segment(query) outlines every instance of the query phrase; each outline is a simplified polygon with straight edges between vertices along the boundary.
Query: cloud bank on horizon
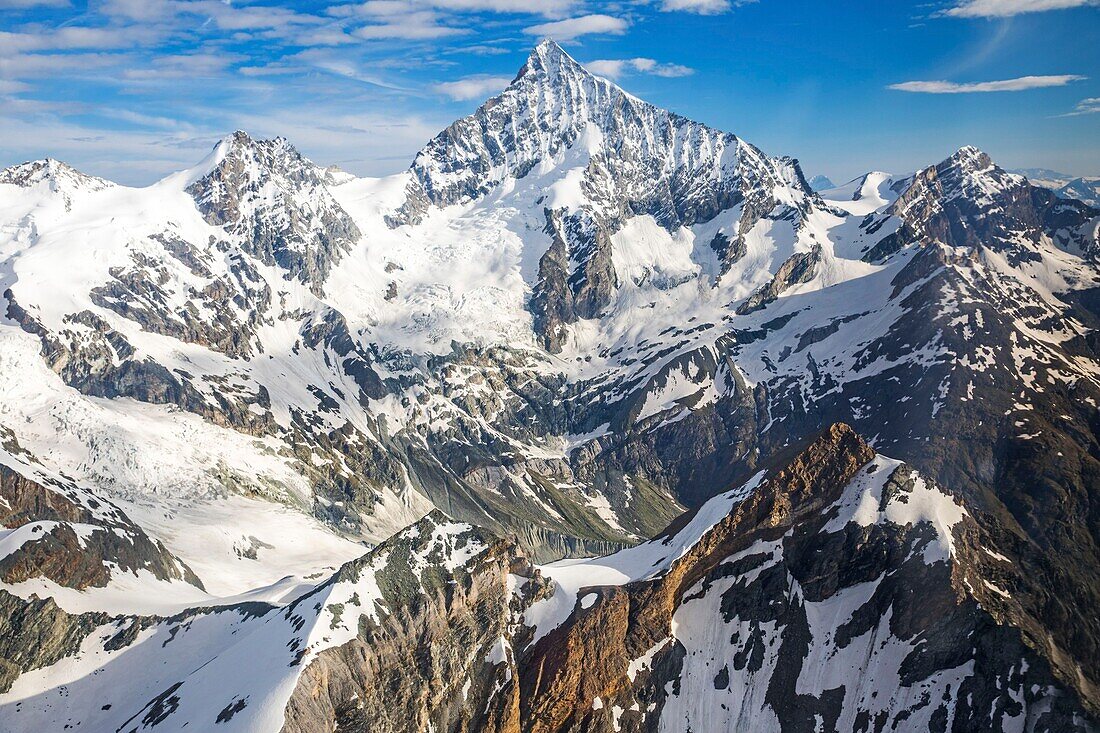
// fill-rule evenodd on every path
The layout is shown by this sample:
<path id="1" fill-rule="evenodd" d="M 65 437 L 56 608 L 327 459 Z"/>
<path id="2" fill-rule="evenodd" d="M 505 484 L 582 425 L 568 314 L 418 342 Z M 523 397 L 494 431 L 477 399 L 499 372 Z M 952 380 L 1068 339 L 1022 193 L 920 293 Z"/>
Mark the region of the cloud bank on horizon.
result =
<path id="1" fill-rule="evenodd" d="M 443 127 L 507 85 L 536 41 L 552 36 L 589 69 L 662 106 L 734 132 L 773 152 L 799 156 L 808 172 L 842 178 L 872 167 L 914 168 L 963 143 L 975 142 L 1022 165 L 1085 167 L 1075 173 L 1100 173 L 1100 105 L 1096 105 L 1100 52 L 1086 40 L 1100 30 L 1100 0 L 951 0 L 891 3 L 881 8 L 826 7 L 811 0 L 374 0 L 364 2 L 263 0 L 0 0 L 0 166 L 49 155 L 123 183 L 147 183 L 197 160 L 228 130 L 286 136 L 317 162 L 338 164 L 358 174 L 379 175 L 403 169 L 420 146 Z M 1008 101 L 1027 94 L 1027 106 Z"/>

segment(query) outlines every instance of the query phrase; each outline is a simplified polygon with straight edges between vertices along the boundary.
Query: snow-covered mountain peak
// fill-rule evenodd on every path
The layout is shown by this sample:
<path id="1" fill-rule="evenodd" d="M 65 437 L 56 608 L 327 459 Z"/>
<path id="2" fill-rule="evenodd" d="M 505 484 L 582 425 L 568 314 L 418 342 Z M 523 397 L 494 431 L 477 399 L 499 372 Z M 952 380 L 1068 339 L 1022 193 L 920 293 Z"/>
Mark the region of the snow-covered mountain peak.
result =
<path id="1" fill-rule="evenodd" d="M 993 166 L 993 162 L 990 156 L 976 146 L 966 145 L 961 147 L 945 161 L 961 167 L 976 171 L 986 170 Z"/>
<path id="2" fill-rule="evenodd" d="M 222 139 L 207 158 L 184 176 L 187 193 L 193 197 L 201 214 L 209 224 L 224 227 L 229 234 L 240 239 L 242 247 L 265 264 L 276 264 L 288 270 L 288 275 L 308 283 L 318 293 L 331 265 L 360 237 L 359 229 L 328 190 L 327 185 L 335 180 L 332 173 L 301 155 L 285 138 L 256 139 L 241 130 Z"/>
<path id="3" fill-rule="evenodd" d="M 104 179 L 86 174 L 61 161 L 51 158 L 46 158 L 11 166 L 0 171 L 0 183 L 18 186 L 23 188 L 42 187 L 54 192 L 71 193 L 77 191 L 96 191 L 115 185 Z"/>
<path id="4" fill-rule="evenodd" d="M 756 190 L 770 195 L 775 187 L 796 189 L 783 199 L 790 201 L 809 195 L 809 187 L 792 160 L 770 158 L 733 135 L 687 119 L 636 98 L 609 81 L 590 73 L 550 40 L 537 45 L 512 83 L 470 115 L 453 123 L 420 151 L 413 162 L 407 200 L 391 220 L 391 226 L 421 222 L 431 206 L 442 208 L 476 201 L 509 181 L 521 181 L 534 171 L 546 187 L 560 181 L 552 208 L 585 209 L 613 229 L 634 214 L 649 213 L 667 228 L 709 219 L 737 203 L 738 192 Z M 708 202 L 700 211 L 701 198 Z"/>
<path id="5" fill-rule="evenodd" d="M 568 105 L 577 90 L 583 89 L 593 91 L 597 89 L 609 98 L 625 98 L 635 103 L 645 105 L 646 103 L 629 94 L 612 82 L 589 71 L 552 40 L 546 39 L 534 48 L 516 77 L 503 94 L 516 93 L 529 93 L 535 88 L 540 96 L 560 94 L 562 103 Z M 582 108 L 574 108 L 588 119 L 595 119 L 592 115 L 593 110 Z M 551 111 L 552 105 L 543 109 Z"/>
<path id="6" fill-rule="evenodd" d="M 864 258 L 869 261 L 879 261 L 909 245 L 936 242 L 954 247 L 996 249 L 1007 255 L 1012 263 L 1042 260 L 1051 240 L 1059 247 L 1080 253 L 1096 253 L 1096 227 L 1088 222 L 1096 215 L 1085 205 L 1075 201 L 1062 201 L 1045 189 L 1032 186 L 1024 176 L 1006 171 L 997 165 L 988 154 L 973 146 L 965 146 L 941 162 L 918 171 L 912 178 L 898 183 L 899 195 L 885 211 L 886 217 L 897 217 L 897 230 L 880 241 Z M 876 230 L 883 224 L 876 222 L 873 226 Z"/>
<path id="7" fill-rule="evenodd" d="M 900 197 L 895 205 L 895 213 L 903 213 L 916 202 L 920 201 L 938 208 L 951 201 L 961 199 L 982 207 L 990 206 L 995 198 L 1011 190 L 1025 187 L 1027 183 L 1023 176 L 1009 173 L 997 166 L 988 154 L 973 146 L 964 146 L 943 161 L 918 172 L 906 193 Z"/>
<path id="8" fill-rule="evenodd" d="M 306 158 L 283 136 L 267 139 L 254 138 L 244 131 L 238 130 L 222 138 L 214 147 L 210 155 L 193 168 L 191 178 L 195 181 L 194 185 L 212 176 L 218 176 L 231 186 L 262 185 L 272 179 L 281 179 L 288 182 L 318 185 L 326 181 L 325 169 Z"/>
<path id="9" fill-rule="evenodd" d="M 542 41 L 533 48 L 517 77 L 521 77 L 532 72 L 549 72 L 553 70 L 567 70 L 573 73 L 589 74 L 582 65 L 570 56 L 561 46 L 551 39 L 547 38 Z"/>

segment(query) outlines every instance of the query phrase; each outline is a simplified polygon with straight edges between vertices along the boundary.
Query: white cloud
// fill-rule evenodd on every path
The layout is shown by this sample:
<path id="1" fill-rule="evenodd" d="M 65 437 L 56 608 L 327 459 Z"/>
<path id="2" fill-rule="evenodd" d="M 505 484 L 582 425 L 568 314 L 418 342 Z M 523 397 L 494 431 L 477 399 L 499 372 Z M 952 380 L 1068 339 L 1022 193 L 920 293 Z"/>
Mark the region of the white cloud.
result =
<path id="1" fill-rule="evenodd" d="M 1021 14 L 1088 6 L 1094 6 L 1100 3 L 1096 0 L 962 0 L 955 6 L 945 11 L 946 15 L 957 17 L 965 17 L 976 18 L 1009 17 Z"/>
<path id="2" fill-rule="evenodd" d="M 357 4 L 332 6 L 327 12 L 334 16 L 355 19 L 366 19 L 369 24 L 354 29 L 352 33 L 362 39 L 395 39 L 418 40 L 439 38 L 468 32 L 464 29 L 451 27 L 441 23 L 438 14 L 431 10 L 425 9 L 423 5 L 405 0 L 370 0 Z"/>
<path id="3" fill-rule="evenodd" d="M 407 21 L 397 21 L 363 26 L 353 31 L 354 35 L 366 40 L 389 39 L 420 40 L 434 39 L 464 34 L 470 32 L 466 29 L 442 25 L 431 22 L 424 22 L 411 19 Z"/>
<path id="4" fill-rule="evenodd" d="M 551 17 L 558 17 L 568 12 L 578 4 L 578 0 L 369 0 L 365 2 L 332 6 L 327 11 L 331 16 L 348 17 L 363 15 L 392 15 L 415 12 L 428 9 L 458 12 L 485 12 L 540 15 Z"/>
<path id="5" fill-rule="evenodd" d="M 326 12 L 331 15 L 342 17 L 369 16 L 392 16 L 413 10 L 412 4 L 406 0 L 370 0 L 366 2 L 331 6 Z"/>
<path id="6" fill-rule="evenodd" d="M 624 72 L 628 64 L 628 60 L 594 60 L 583 64 L 586 69 L 591 72 L 598 75 L 613 79 L 619 78 Z"/>
<path id="7" fill-rule="evenodd" d="M 69 0 L 0 0 L 0 10 L 17 9 L 26 9 L 38 7 L 68 7 L 70 4 Z"/>
<path id="8" fill-rule="evenodd" d="M 632 59 L 608 59 L 591 61 L 584 64 L 585 68 L 592 72 L 609 78 L 616 79 L 627 73 L 634 72 L 669 78 L 688 76 L 694 73 L 694 69 L 678 64 L 664 64 L 648 58 L 634 58 Z"/>
<path id="9" fill-rule="evenodd" d="M 439 83 L 433 86 L 434 90 L 457 101 L 463 101 L 475 99 L 482 99 L 498 93 L 512 81 L 511 77 L 488 76 L 478 75 L 450 82 Z"/>
<path id="10" fill-rule="evenodd" d="M 224 73 L 228 66 L 246 58 L 240 55 L 223 52 L 214 53 L 204 52 L 197 52 L 186 54 L 169 54 L 158 56 L 155 65 L 125 69 L 121 75 L 124 79 L 134 81 L 153 81 L 169 79 L 185 79 L 208 78 L 219 76 Z"/>
<path id="11" fill-rule="evenodd" d="M 907 92 L 940 94 L 1007 92 L 1021 91 L 1039 88 L 1058 87 L 1087 78 L 1079 75 L 1054 75 L 1052 76 L 1026 76 L 1013 79 L 971 83 L 960 83 L 945 81 L 911 81 L 890 85 L 890 89 Z"/>
<path id="12" fill-rule="evenodd" d="M 27 91 L 31 89 L 30 85 L 18 81 L 6 79 L 0 79 L 0 95 L 9 95 Z"/>
<path id="13" fill-rule="evenodd" d="M 537 14 L 548 16 L 556 16 L 567 12 L 578 4 L 577 0 L 429 0 L 430 4 L 435 8 L 463 11 L 490 11 L 495 12 Z"/>
<path id="14" fill-rule="evenodd" d="M 1100 113 L 1100 97 L 1084 99 L 1077 103 L 1073 111 L 1063 115 L 1064 117 L 1086 115 Z"/>
<path id="15" fill-rule="evenodd" d="M 51 76 L 62 73 L 75 74 L 116 65 L 127 58 L 124 54 L 84 53 L 74 53 L 70 54 L 18 54 L 8 57 L 0 56 L 0 74 L 6 78 L 11 79 Z"/>
<path id="16" fill-rule="evenodd" d="M 355 63 L 344 54 L 335 53 L 328 49 L 308 49 L 283 59 L 292 65 L 297 62 L 333 75 L 353 80 L 371 86 L 389 90 L 406 92 L 410 90 L 371 74 L 365 72 Z M 256 77 L 263 74 L 251 74 Z"/>
<path id="17" fill-rule="evenodd" d="M 189 131 L 194 129 L 192 125 L 170 117 L 150 115 L 125 109 L 103 108 L 97 112 L 102 116 L 123 121 L 144 128 L 167 129 L 185 131 Z"/>
<path id="18" fill-rule="evenodd" d="M 173 24 L 175 30 L 194 31 L 195 20 L 199 20 L 199 29 L 205 29 L 208 25 L 224 31 L 267 31 L 277 35 L 287 37 L 306 28 L 330 23 L 330 19 L 273 5 L 243 5 L 215 0 L 106 0 L 97 10 L 107 17 L 144 23 Z"/>
<path id="19" fill-rule="evenodd" d="M 624 19 L 601 14 L 583 16 L 531 26 L 524 29 L 525 33 L 536 36 L 553 38 L 560 41 L 571 40 L 585 35 L 596 34 L 612 34 L 619 35 L 624 34 L 630 23 Z"/>
<path id="20" fill-rule="evenodd" d="M 299 34 L 295 39 L 296 45 L 309 46 L 331 46 L 355 43 L 356 39 L 340 27 L 331 26 L 307 30 Z"/>
<path id="21" fill-rule="evenodd" d="M 459 54 L 469 54 L 483 56 L 505 55 L 511 53 L 509 49 L 504 47 L 487 44 L 474 44 L 472 45 L 443 49 L 442 53 L 450 55 Z"/>
<path id="22" fill-rule="evenodd" d="M 139 21 L 162 21 L 170 19 L 183 12 L 183 8 L 174 0 L 105 0 L 98 10 L 104 15 L 113 18 L 121 18 Z"/>
<path id="23" fill-rule="evenodd" d="M 729 0 L 664 0 L 661 7 L 662 11 L 668 12 L 683 11 L 706 15 L 721 14 L 729 11 L 731 7 Z"/>
<path id="24" fill-rule="evenodd" d="M 16 52 L 56 50 L 97 49 L 124 48 L 145 44 L 153 40 L 157 34 L 150 29 L 126 28 L 96 28 L 76 26 L 66 26 L 51 31 L 14 33 L 0 30 L 0 53 L 6 55 Z"/>

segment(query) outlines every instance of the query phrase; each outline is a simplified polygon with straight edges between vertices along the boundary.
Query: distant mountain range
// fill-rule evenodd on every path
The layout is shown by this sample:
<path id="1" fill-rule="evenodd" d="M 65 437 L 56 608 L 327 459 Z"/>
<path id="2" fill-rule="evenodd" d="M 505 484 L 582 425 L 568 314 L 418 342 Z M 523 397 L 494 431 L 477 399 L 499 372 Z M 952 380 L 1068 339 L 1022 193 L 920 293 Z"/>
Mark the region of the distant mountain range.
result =
<path id="1" fill-rule="evenodd" d="M 1053 190 L 1059 196 L 1063 198 L 1080 200 L 1094 207 L 1100 206 L 1100 177 L 1077 177 L 1042 168 L 1017 169 L 1012 172 L 1025 176 L 1035 185 Z"/>
<path id="2" fill-rule="evenodd" d="M 1100 209 L 1037 172 L 1011 173 L 971 146 L 910 175 L 871 172 L 841 186 L 804 176 L 798 162 L 646 103 L 587 71 L 553 42 L 541 42 L 505 90 L 428 142 L 404 173 L 366 180 L 310 162 L 286 140 L 229 134 L 196 166 L 141 189 L 113 184 L 49 158 L 0 170 L 0 717 L 4 730 L 449 731 L 1097 731 L 1100 687 Z"/>

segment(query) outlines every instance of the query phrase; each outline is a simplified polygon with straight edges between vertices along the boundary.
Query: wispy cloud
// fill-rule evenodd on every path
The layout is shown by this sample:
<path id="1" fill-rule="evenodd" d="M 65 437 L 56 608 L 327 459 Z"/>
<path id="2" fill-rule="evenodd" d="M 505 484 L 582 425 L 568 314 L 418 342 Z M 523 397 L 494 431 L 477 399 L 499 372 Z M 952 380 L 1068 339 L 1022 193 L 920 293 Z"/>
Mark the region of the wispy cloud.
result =
<path id="1" fill-rule="evenodd" d="M 694 69 L 679 64 L 661 63 L 649 58 L 635 58 L 631 59 L 604 59 L 587 62 L 583 65 L 594 73 L 610 78 L 615 79 L 632 72 L 652 75 L 669 78 L 689 76 L 694 73 Z"/>
<path id="2" fill-rule="evenodd" d="M 1100 113 L 1100 97 L 1085 98 L 1076 104 L 1074 110 L 1061 116 L 1068 117 L 1095 114 Z"/>
<path id="3" fill-rule="evenodd" d="M 374 74 L 366 72 L 352 59 L 331 49 L 309 49 L 288 57 L 284 60 L 291 65 L 301 65 L 383 89 L 406 92 L 410 90 L 381 78 Z M 253 74 L 259 76 L 264 74 Z"/>
<path id="4" fill-rule="evenodd" d="M 77 74 L 119 65 L 128 57 L 124 54 L 98 53 L 76 53 L 48 54 L 18 54 L 11 56 L 0 56 L 0 74 L 8 79 L 21 79 L 36 78 L 64 73 Z"/>
<path id="5" fill-rule="evenodd" d="M 524 32 L 529 35 L 544 37 L 550 37 L 560 41 L 566 41 L 575 39 L 585 35 L 596 34 L 607 34 L 620 35 L 625 33 L 630 24 L 626 19 L 602 14 L 593 14 L 535 25 L 525 28 Z"/>
<path id="6" fill-rule="evenodd" d="M 129 47 L 146 44 L 156 39 L 160 35 L 151 29 L 133 28 L 97 28 L 74 26 L 69 26 L 56 29 L 33 32 L 12 32 L 0 31 L 0 53 L 7 55 L 18 52 L 30 52 L 54 50 L 109 49 Z"/>
<path id="7" fill-rule="evenodd" d="M 1100 5 L 1099 0 L 962 0 L 954 6 L 944 11 L 945 15 L 957 17 L 978 18 L 987 18 L 1008 17 L 1023 14 L 1065 9 L 1079 7 Z"/>
<path id="8" fill-rule="evenodd" d="M 0 10 L 21 9 L 27 9 L 41 7 L 48 7 L 61 8 L 70 6 L 69 0 L 0 0 Z"/>
<path id="9" fill-rule="evenodd" d="M 1005 80 L 967 83 L 961 83 L 946 81 L 911 81 L 890 85 L 890 89 L 907 92 L 935 94 L 1014 92 L 1039 88 L 1060 87 L 1076 81 L 1084 80 L 1086 77 L 1078 75 L 1050 75 L 1046 76 L 1028 76 Z"/>
<path id="10" fill-rule="evenodd" d="M 0 79 L 0 95 L 9 95 L 27 91 L 31 89 L 30 85 L 19 81 L 4 79 Z"/>
<path id="11" fill-rule="evenodd" d="M 227 68 L 246 57 L 222 51 L 216 52 L 200 52 L 184 54 L 170 54 L 159 56 L 156 66 L 139 67 L 122 71 L 122 79 L 134 81 L 146 81 L 209 78 L 223 74 Z"/>
<path id="12" fill-rule="evenodd" d="M 384 22 L 365 25 L 353 31 L 354 36 L 364 39 L 391 39 L 422 40 L 435 39 L 469 33 L 468 29 L 442 24 L 436 14 L 429 11 L 423 11 L 387 17 Z"/>
<path id="13" fill-rule="evenodd" d="M 579 4 L 578 0 L 429 0 L 429 4 L 437 8 L 443 9 L 467 11 L 488 11 L 495 12 L 536 14 L 548 16 L 557 16 L 567 13 Z"/>
<path id="14" fill-rule="evenodd" d="M 489 44 L 473 44 L 466 46 L 461 46 L 443 50 L 443 53 L 448 55 L 461 54 L 469 54 L 481 56 L 489 56 L 504 55 L 512 52 L 507 48 Z"/>
<path id="15" fill-rule="evenodd" d="M 448 24 L 428 3 L 419 3 L 406 0 L 371 0 L 367 2 L 350 5 L 340 5 L 329 8 L 328 13 L 333 16 L 367 22 L 351 31 L 353 35 L 361 39 L 373 40 L 380 39 L 428 40 L 469 33 L 468 29 Z"/>
<path id="16" fill-rule="evenodd" d="M 731 4 L 729 0 L 663 0 L 661 9 L 666 12 L 682 11 L 706 15 L 714 15 L 731 11 Z"/>
<path id="17" fill-rule="evenodd" d="M 507 86 L 511 81 L 510 77 L 477 75 L 445 83 L 435 84 L 432 88 L 436 91 L 447 96 L 456 101 L 462 101 L 485 98 L 498 92 Z"/>

